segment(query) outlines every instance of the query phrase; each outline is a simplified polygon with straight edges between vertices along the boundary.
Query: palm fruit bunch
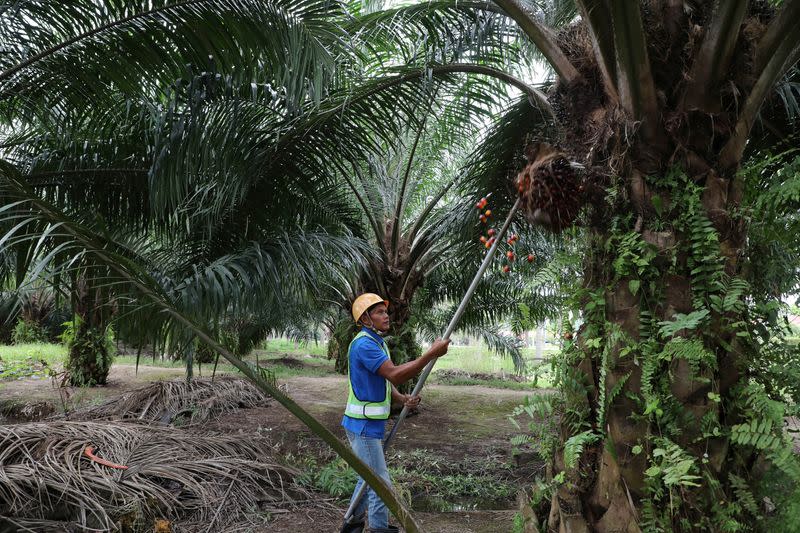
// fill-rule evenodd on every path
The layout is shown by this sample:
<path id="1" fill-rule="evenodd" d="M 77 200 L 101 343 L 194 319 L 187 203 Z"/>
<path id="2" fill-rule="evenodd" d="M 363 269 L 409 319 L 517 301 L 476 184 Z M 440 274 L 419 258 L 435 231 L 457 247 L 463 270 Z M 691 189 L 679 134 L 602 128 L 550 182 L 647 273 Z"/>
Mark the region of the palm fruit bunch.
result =
<path id="1" fill-rule="evenodd" d="M 563 153 L 547 143 L 537 143 L 529 146 L 526 154 L 528 163 L 513 181 L 521 199 L 523 213 L 530 222 L 542 225 L 557 233 L 573 224 L 581 207 L 583 188 L 579 177 Z"/>

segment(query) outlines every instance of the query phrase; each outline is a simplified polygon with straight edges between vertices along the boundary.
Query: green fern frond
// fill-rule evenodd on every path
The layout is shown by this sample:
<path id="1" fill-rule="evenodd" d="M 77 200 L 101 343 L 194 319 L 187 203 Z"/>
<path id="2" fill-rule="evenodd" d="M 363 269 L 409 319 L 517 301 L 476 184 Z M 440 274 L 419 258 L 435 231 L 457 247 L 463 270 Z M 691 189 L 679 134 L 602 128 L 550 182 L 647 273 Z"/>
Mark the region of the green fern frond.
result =
<path id="1" fill-rule="evenodd" d="M 732 487 L 739 503 L 747 512 L 754 516 L 760 516 L 759 509 L 752 492 L 746 481 L 742 478 L 730 472 L 729 479 Z"/>
<path id="2" fill-rule="evenodd" d="M 590 430 L 571 436 L 564 444 L 564 463 L 567 469 L 576 468 L 579 459 L 583 452 L 585 447 L 596 442 L 600 439 L 600 435 L 597 434 Z"/>

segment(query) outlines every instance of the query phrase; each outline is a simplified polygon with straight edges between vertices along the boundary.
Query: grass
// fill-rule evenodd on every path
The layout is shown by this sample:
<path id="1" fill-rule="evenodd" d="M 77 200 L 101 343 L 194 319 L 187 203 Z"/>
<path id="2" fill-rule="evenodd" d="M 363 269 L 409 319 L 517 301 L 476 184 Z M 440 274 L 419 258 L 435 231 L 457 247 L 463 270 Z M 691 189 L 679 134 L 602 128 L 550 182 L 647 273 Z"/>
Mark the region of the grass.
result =
<path id="1" fill-rule="evenodd" d="M 448 354 L 438 359 L 435 369 L 456 369 L 474 373 L 514 374 L 515 370 L 511 358 L 492 353 L 485 346 L 478 345 L 474 346 L 450 346 Z M 523 358 L 527 361 L 532 361 L 535 356 L 535 348 L 522 348 Z M 544 350 L 542 356 L 546 358 L 556 354 L 557 350 Z"/>
<path id="2" fill-rule="evenodd" d="M 538 379 L 533 383 L 518 383 L 502 379 L 503 374 L 514 375 L 514 367 L 511 358 L 494 354 L 482 345 L 452 346 L 447 355 L 437 361 L 435 370 L 457 369 L 473 374 L 493 374 L 499 377 L 491 380 L 466 378 L 446 381 L 450 385 L 477 385 L 522 390 L 551 385 L 545 364 L 531 361 L 535 356 L 535 348 L 523 348 L 523 356 L 530 361 L 528 377 L 533 378 L 538 373 Z M 290 340 L 281 338 L 264 341 L 259 348 L 244 359 L 254 364 L 258 356 L 259 365 L 269 367 L 279 380 L 297 376 L 323 376 L 334 372 L 334 361 L 327 359 L 327 344 L 323 342 L 296 343 Z M 66 347 L 58 344 L 39 343 L 18 345 L 0 346 L 0 378 L 15 378 L 37 374 L 36 363 L 40 360 L 57 369 L 61 368 L 67 356 Z M 155 359 L 142 355 L 139 365 L 175 369 L 185 369 L 184 361 Z M 136 365 L 136 355 L 116 355 L 114 363 L 120 365 Z M 223 360 L 219 360 L 217 373 L 238 373 L 237 369 Z M 200 367 L 196 364 L 194 370 L 196 375 L 210 376 L 213 364 L 206 363 Z M 286 358 L 294 359 L 303 365 L 282 364 L 280 360 Z M 549 357 L 558 351 L 545 349 L 542 356 Z"/>
<path id="3" fill-rule="evenodd" d="M 50 376 L 50 369 L 60 370 L 66 355 L 66 348 L 58 344 L 37 343 L 14 345 L 0 345 L 0 380 L 6 380 L 23 379 L 32 377 L 39 378 L 45 378 Z"/>
<path id="4" fill-rule="evenodd" d="M 49 365 L 58 364 L 62 364 L 67 354 L 65 346 L 59 344 L 41 343 L 35 343 L 33 344 L 7 345 L 0 345 L 0 360 L 7 362 L 18 361 L 24 361 L 30 358 L 38 360 L 44 360 Z"/>
<path id="5" fill-rule="evenodd" d="M 297 343 L 287 339 L 281 338 L 277 339 L 269 339 L 261 343 L 260 350 L 270 354 L 307 355 L 311 355 L 321 359 L 327 360 L 327 342 L 319 342 Z"/>
<path id="6" fill-rule="evenodd" d="M 443 385 L 466 386 L 481 386 L 493 388 L 512 390 L 523 390 L 521 391 L 532 390 L 541 387 L 550 387 L 550 381 L 540 380 L 536 386 L 531 382 L 519 382 L 504 380 L 499 378 L 495 379 L 456 378 L 446 379 L 437 379 L 435 372 L 432 376 L 435 383 Z"/>

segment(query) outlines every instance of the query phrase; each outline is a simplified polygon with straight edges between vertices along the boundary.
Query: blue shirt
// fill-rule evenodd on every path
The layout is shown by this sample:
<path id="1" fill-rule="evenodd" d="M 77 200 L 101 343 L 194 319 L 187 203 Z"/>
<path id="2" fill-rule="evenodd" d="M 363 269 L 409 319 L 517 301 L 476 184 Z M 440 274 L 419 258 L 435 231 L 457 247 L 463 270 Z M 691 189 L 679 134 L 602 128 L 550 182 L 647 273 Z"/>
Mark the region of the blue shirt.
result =
<path id="1" fill-rule="evenodd" d="M 361 329 L 370 336 L 359 338 L 354 341 L 350 350 L 349 365 L 350 380 L 356 397 L 362 401 L 379 402 L 384 400 L 386 392 L 386 380 L 377 374 L 378 368 L 389 359 L 381 347 L 385 341 L 375 332 L 367 328 Z M 341 424 L 344 428 L 358 435 L 382 439 L 384 435 L 386 420 L 379 420 L 357 419 L 344 415 Z"/>

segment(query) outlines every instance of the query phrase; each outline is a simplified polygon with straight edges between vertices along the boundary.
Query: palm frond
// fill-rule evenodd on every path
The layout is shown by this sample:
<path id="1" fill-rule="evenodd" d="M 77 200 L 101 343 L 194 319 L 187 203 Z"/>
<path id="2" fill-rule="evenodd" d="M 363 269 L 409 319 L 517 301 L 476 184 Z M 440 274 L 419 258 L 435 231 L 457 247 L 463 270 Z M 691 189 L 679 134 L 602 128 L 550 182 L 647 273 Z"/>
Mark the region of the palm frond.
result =
<path id="1" fill-rule="evenodd" d="M 0 62 L 0 97 L 4 113 L 37 114 L 46 110 L 80 107 L 87 98 L 99 104 L 116 91 L 139 95 L 145 92 L 155 95 L 181 77 L 187 63 L 202 68 L 214 66 L 224 72 L 244 71 L 268 73 L 265 82 L 285 89 L 289 101 L 299 104 L 310 95 L 319 101 L 325 88 L 336 75 L 337 55 L 350 46 L 335 22 L 345 16 L 341 3 L 310 0 L 295 2 L 277 0 L 266 3 L 243 0 L 191 0 L 151 3 L 132 0 L 108 5 L 83 0 L 67 5 L 48 3 L 24 3 L 1 13 L 2 40 L 7 46 Z M 107 61 L 107 50 L 123 50 L 112 62 Z"/>
<path id="2" fill-rule="evenodd" d="M 209 435 L 136 424 L 58 421 L 43 423 L 20 424 L 0 427 L 0 466 L 3 470 L 4 482 L 0 491 L 0 527 L 23 527 L 38 531 L 75 527 L 87 529 L 115 529 L 121 516 L 144 529 L 152 527 L 156 518 L 174 517 L 185 527 L 215 524 L 221 528 L 233 521 L 247 521 L 251 512 L 263 501 L 275 506 L 292 508 L 311 496 L 296 482 L 299 472 L 269 457 L 267 443 L 235 437 Z M 87 457 L 86 448 L 91 448 L 103 459 L 128 468 L 123 470 L 100 465 Z M 226 511 L 222 517 L 215 510 L 224 504 Z"/>
<path id="3" fill-rule="evenodd" d="M 658 124 L 658 107 L 656 93 L 647 50 L 647 44 L 642 22 L 640 3 L 623 0 L 611 0 L 611 14 L 617 61 L 617 86 L 621 104 L 633 120 L 643 120 L 645 130 L 651 136 Z"/>
<path id="4" fill-rule="evenodd" d="M 561 79 L 568 83 L 572 83 L 579 79 L 580 75 L 556 42 L 554 32 L 543 24 L 532 10 L 530 4 L 521 0 L 498 0 L 494 2 L 499 6 L 515 21 L 542 53 Z"/>
<path id="5" fill-rule="evenodd" d="M 616 61 L 613 34 L 607 30 L 612 27 L 611 15 L 607 5 L 603 0 L 576 0 L 582 18 L 586 23 L 591 39 L 597 63 L 603 78 L 605 90 L 613 100 L 617 99 Z"/>
<path id="6" fill-rule="evenodd" d="M 719 97 L 717 90 L 723 78 L 727 73 L 732 55 L 739 35 L 739 29 L 745 16 L 748 4 L 747 0 L 731 0 L 717 3 L 703 41 L 691 68 L 684 103 L 689 108 L 697 108 L 710 111 L 709 105 L 718 105 Z"/>
<path id="7" fill-rule="evenodd" d="M 408 510 L 396 497 L 389 486 L 379 478 L 343 443 L 323 425 L 273 384 L 266 380 L 214 339 L 213 335 L 190 313 L 180 311 L 174 301 L 151 275 L 119 251 L 115 243 L 98 235 L 83 225 L 70 219 L 52 205 L 36 196 L 20 179 L 19 174 L 8 164 L 0 161 L 1 193 L 5 206 L 0 213 L 0 226 L 10 217 L 27 216 L 32 219 L 45 221 L 55 227 L 43 239 L 57 240 L 59 249 L 70 251 L 74 256 L 81 256 L 103 266 L 106 273 L 102 282 L 113 289 L 121 304 L 136 308 L 149 306 L 152 312 L 164 315 L 176 332 L 184 331 L 184 337 L 195 337 L 219 353 L 263 391 L 280 403 L 324 441 L 351 466 L 375 490 L 406 529 L 412 531 L 419 531 L 419 527 Z"/>
<path id="8" fill-rule="evenodd" d="M 269 399 L 249 381 L 227 377 L 213 380 L 203 379 L 168 381 L 158 381 L 126 393 L 101 405 L 73 412 L 68 415 L 69 420 L 97 420 L 102 419 L 121 420 L 125 419 L 166 422 L 171 423 L 174 419 L 191 424 L 201 423 L 212 420 L 227 412 L 242 408 L 262 407 L 269 403 Z"/>

